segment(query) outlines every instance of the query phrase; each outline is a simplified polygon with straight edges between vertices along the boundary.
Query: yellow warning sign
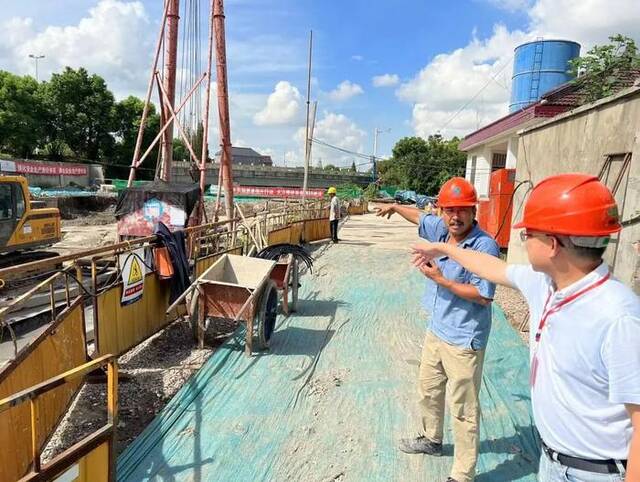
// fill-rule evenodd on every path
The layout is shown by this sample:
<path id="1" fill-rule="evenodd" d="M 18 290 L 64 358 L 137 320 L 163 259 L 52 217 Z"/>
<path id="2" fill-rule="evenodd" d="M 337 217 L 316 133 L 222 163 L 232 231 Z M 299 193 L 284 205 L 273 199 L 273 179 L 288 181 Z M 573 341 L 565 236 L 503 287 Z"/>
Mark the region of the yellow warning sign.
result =
<path id="1" fill-rule="evenodd" d="M 128 280 L 128 284 L 132 284 L 139 283 L 143 278 L 142 271 L 138 260 L 136 256 L 133 256 L 130 269 Z"/>
<path id="2" fill-rule="evenodd" d="M 145 265 L 143 260 L 145 259 L 145 252 L 144 248 L 140 248 L 131 252 L 121 254 L 120 259 L 122 286 L 122 291 L 121 304 L 125 305 L 136 302 L 141 299 L 143 295 L 145 276 Z"/>

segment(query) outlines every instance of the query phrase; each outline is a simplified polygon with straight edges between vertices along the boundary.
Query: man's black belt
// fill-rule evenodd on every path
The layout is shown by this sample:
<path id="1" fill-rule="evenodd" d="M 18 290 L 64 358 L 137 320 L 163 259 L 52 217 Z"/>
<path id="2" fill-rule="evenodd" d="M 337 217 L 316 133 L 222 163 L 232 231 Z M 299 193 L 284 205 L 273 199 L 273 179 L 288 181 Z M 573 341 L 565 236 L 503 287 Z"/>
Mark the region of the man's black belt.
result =
<path id="1" fill-rule="evenodd" d="M 617 461 L 612 459 L 606 460 L 600 460 L 584 459 L 566 455 L 557 452 L 549 447 L 542 441 L 542 447 L 545 453 L 553 460 L 557 461 L 564 466 L 589 472 L 607 474 L 616 474 L 620 473 L 617 462 L 621 463 L 626 470 L 627 461 L 623 460 Z"/>

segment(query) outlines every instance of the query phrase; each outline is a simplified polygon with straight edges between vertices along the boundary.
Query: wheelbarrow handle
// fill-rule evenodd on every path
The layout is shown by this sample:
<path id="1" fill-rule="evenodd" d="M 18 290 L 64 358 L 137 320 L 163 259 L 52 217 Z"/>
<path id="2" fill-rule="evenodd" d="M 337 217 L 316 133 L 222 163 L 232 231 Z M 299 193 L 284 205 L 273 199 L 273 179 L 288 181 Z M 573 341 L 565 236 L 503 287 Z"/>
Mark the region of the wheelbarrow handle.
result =
<path id="1" fill-rule="evenodd" d="M 187 295 L 197 288 L 198 284 L 199 283 L 195 282 L 187 288 L 174 302 L 171 306 L 168 307 L 165 313 L 168 314 L 172 311 L 185 299 Z"/>

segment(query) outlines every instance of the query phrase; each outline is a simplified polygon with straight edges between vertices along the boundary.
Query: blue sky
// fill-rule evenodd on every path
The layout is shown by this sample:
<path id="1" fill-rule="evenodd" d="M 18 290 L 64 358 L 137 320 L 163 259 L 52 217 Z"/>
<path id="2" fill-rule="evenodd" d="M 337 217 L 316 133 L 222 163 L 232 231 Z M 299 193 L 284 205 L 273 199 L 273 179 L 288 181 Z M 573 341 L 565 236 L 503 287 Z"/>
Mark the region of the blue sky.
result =
<path id="1" fill-rule="evenodd" d="M 578 40 L 585 51 L 595 43 L 602 43 L 609 34 L 620 32 L 640 40 L 640 4 L 635 0 L 323 0 L 229 0 L 225 1 L 233 143 L 250 146 L 272 156 L 277 164 L 297 165 L 301 164 L 306 88 L 307 41 L 310 28 L 314 30 L 314 51 L 312 99 L 319 101 L 316 137 L 350 150 L 371 154 L 374 128 L 392 129 L 379 135 L 378 155 L 388 155 L 398 138 L 411 135 L 427 136 L 440 131 L 445 136 L 464 135 L 506 113 L 509 95 L 512 53 L 516 44 L 542 36 Z M 60 0 L 54 1 L 24 0 L 4 5 L 0 17 L 5 39 L 0 48 L 0 68 L 23 74 L 35 73 L 29 52 L 47 55 L 39 67 L 43 79 L 67 65 L 80 66 L 104 76 L 118 98 L 131 94 L 143 97 L 162 8 L 161 0 Z M 353 158 L 317 145 L 314 149 L 314 162 L 349 164 Z M 211 130 L 212 146 L 218 144 L 215 111 Z M 481 94 L 463 110 L 459 109 L 482 89 Z"/>

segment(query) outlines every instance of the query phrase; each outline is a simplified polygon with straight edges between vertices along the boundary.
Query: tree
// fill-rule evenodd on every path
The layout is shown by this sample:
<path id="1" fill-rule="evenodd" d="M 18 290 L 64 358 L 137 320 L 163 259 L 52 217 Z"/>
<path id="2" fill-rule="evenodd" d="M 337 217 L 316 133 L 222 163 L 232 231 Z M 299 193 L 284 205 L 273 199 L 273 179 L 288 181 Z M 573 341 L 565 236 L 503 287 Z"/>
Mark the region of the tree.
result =
<path id="1" fill-rule="evenodd" d="M 382 183 L 416 191 L 425 194 L 436 194 L 441 184 L 449 178 L 463 173 L 466 160 L 466 155 L 458 150 L 459 139 L 455 137 L 447 141 L 440 135 L 432 135 L 426 140 L 419 137 L 407 137 L 398 141 L 393 149 L 391 159 L 378 162 L 378 169 Z"/>
<path id="2" fill-rule="evenodd" d="M 41 87 L 34 79 L 28 76 L 22 77 L 0 70 L 0 147 L 7 150 L 13 154 L 22 157 L 27 157 L 41 144 L 44 133 L 42 121 L 44 110 Z"/>
<path id="3" fill-rule="evenodd" d="M 594 101 L 615 93 L 615 86 L 619 73 L 640 68 L 640 56 L 634 39 L 618 34 L 609 37 L 610 43 L 605 45 L 595 46 L 583 56 L 570 61 L 569 73 L 577 78 L 574 80 L 583 86 L 587 94 L 587 101 Z"/>
<path id="4" fill-rule="evenodd" d="M 356 166 L 355 161 L 354 162 L 353 160 L 350 168 L 350 172 L 355 173 L 357 172 L 357 170 Z"/>
<path id="5" fill-rule="evenodd" d="M 133 157 L 144 106 L 144 101 L 132 95 L 115 104 L 113 111 L 113 134 L 115 141 L 111 163 L 122 167 L 111 166 L 107 167 L 107 177 L 127 177 Z M 150 104 L 148 111 L 140 154 L 144 153 L 159 131 L 160 119 L 153 104 Z M 154 166 L 158 156 L 158 145 L 157 144 L 145 160 L 137 174 L 137 179 L 152 179 L 154 175 Z"/>
<path id="6" fill-rule="evenodd" d="M 113 94 L 109 91 L 103 78 L 95 74 L 91 75 L 83 68 L 76 70 L 67 67 L 62 74 L 54 74 L 49 82 L 45 84 L 46 100 L 49 113 L 49 141 L 55 144 L 64 143 L 77 155 L 93 160 L 97 160 L 101 158 L 113 148 L 114 140 L 111 134 L 113 130 L 113 119 L 114 99 Z"/>

